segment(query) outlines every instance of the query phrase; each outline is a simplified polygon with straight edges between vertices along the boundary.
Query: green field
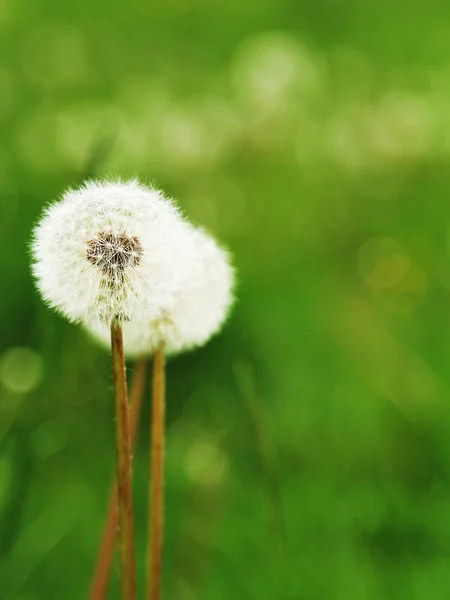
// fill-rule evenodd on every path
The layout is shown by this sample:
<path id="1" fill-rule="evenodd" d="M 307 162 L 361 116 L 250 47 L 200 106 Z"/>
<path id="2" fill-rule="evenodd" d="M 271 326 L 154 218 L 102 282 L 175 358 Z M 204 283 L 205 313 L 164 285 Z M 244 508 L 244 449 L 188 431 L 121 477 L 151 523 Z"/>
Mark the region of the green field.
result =
<path id="1" fill-rule="evenodd" d="M 0 0 L 0 600 L 79 600 L 87 597 L 114 467 L 113 389 L 109 354 L 92 342 L 81 328 L 69 324 L 41 303 L 28 268 L 30 232 L 44 205 L 87 176 L 135 176 L 163 187 L 195 224 L 203 225 L 231 249 L 238 273 L 237 304 L 223 332 L 203 348 L 168 362 L 166 521 L 164 600 L 448 600 L 450 585 L 450 5 L 444 2 L 292 0 L 124 3 Z M 139 594 L 144 597 L 150 382 L 133 462 Z M 109 598 L 119 599 L 117 565 Z"/>

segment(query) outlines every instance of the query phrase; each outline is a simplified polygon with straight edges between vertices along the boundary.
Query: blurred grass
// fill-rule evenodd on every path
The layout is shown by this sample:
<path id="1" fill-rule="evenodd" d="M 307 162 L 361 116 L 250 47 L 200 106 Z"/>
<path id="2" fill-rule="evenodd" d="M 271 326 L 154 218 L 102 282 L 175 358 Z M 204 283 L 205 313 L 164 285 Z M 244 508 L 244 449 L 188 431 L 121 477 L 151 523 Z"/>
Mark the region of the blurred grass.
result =
<path id="1" fill-rule="evenodd" d="M 240 276 L 237 308 L 222 335 L 203 348 L 169 363 L 165 597 L 180 600 L 264 599 L 309 600 L 444 599 L 450 584 L 450 547 L 449 272 L 450 42 L 447 25 L 450 9 L 445 2 L 301 2 L 153 3 L 147 6 L 133 0 L 124 6 L 82 2 L 73 5 L 0 2 L 0 121 L 3 129 L 0 150 L 0 245 L 2 289 L 0 296 L 0 590 L 6 600 L 78 599 L 86 596 L 101 529 L 113 465 L 113 442 L 110 361 L 84 334 L 44 308 L 32 286 L 27 247 L 31 228 L 45 203 L 85 175 L 135 175 L 158 184 L 175 197 L 194 222 L 204 224 L 232 249 Z M 137 535 L 141 590 L 143 581 L 147 479 L 147 405 L 135 458 Z"/>

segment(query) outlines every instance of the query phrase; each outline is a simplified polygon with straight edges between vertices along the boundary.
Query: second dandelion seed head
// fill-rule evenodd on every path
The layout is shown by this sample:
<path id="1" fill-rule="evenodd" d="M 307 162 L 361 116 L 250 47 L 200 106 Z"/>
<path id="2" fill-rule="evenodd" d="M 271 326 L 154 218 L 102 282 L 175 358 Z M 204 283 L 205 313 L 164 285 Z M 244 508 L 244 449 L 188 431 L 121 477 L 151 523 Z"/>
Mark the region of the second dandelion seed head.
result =
<path id="1" fill-rule="evenodd" d="M 219 246 L 214 238 L 201 229 L 190 226 L 186 234 L 190 236 L 189 277 L 177 291 L 171 304 L 164 306 L 157 315 L 144 315 L 124 323 L 123 330 L 125 351 L 131 358 L 150 354 L 162 345 L 167 354 L 176 354 L 203 345 L 218 332 L 227 317 L 233 301 L 234 273 L 228 252 Z M 93 336 L 106 346 L 109 342 L 109 330 L 100 320 L 90 326 Z"/>

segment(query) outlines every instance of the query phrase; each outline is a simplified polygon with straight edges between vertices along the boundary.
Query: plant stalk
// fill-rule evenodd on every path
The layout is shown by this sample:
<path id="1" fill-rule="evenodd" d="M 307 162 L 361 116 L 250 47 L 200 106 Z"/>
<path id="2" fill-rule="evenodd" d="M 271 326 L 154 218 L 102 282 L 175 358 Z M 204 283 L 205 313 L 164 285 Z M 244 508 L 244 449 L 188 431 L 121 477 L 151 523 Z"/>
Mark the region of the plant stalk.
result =
<path id="1" fill-rule="evenodd" d="M 132 498 L 131 461 L 131 451 L 127 393 L 124 353 L 123 346 L 122 329 L 119 323 L 114 320 L 111 326 L 111 345 L 113 369 L 115 408 L 116 438 L 116 456 L 119 528 L 118 534 L 119 538 L 119 548 L 121 591 L 121 600 L 136 600 L 133 508 Z"/>
<path id="2" fill-rule="evenodd" d="M 98 555 L 97 563 L 91 585 L 89 596 L 89 600 L 104 600 L 106 596 L 112 563 L 114 550 L 115 540 L 118 523 L 118 508 L 117 485 L 114 481 L 108 505 L 107 516 L 104 527 Z M 147 360 L 144 358 L 139 361 L 136 366 L 133 377 L 130 395 L 131 404 L 130 411 L 130 430 L 131 446 L 133 450 L 136 441 L 138 424 L 140 417 L 147 367 Z"/>
<path id="3" fill-rule="evenodd" d="M 151 436 L 151 447 L 150 462 L 151 466 L 150 479 L 149 534 L 147 583 L 147 600 L 160 600 L 161 594 L 162 550 L 163 542 L 163 501 L 164 479 L 164 446 L 165 424 L 165 360 L 163 346 L 156 350 L 154 357 L 153 374 Z"/>

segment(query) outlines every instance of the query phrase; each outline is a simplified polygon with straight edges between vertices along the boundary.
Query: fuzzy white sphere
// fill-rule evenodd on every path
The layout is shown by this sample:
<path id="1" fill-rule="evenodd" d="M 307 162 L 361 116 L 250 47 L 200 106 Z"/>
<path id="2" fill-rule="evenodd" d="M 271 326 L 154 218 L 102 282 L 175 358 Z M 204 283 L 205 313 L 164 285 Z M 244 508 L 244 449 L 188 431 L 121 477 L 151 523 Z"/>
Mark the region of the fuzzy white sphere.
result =
<path id="1" fill-rule="evenodd" d="M 162 307 L 171 306 L 179 290 L 190 275 L 192 244 L 191 228 L 183 219 L 175 205 L 159 191 L 133 180 L 128 182 L 116 181 L 87 181 L 81 188 L 68 190 L 59 201 L 49 207 L 35 229 L 32 245 L 33 270 L 39 290 L 46 302 L 74 322 L 82 322 L 86 325 L 100 321 L 108 325 L 115 319 L 126 321 L 133 318 L 139 319 L 144 315 L 153 318 L 161 312 Z"/>
<path id="2" fill-rule="evenodd" d="M 179 290 L 172 305 L 164 308 L 156 318 L 144 315 L 144 319 L 133 319 L 123 325 L 124 349 L 128 356 L 137 357 L 150 354 L 162 343 L 167 354 L 174 354 L 205 344 L 213 335 L 219 331 L 228 314 L 233 300 L 234 272 L 227 252 L 218 246 L 214 239 L 202 230 L 191 227 L 192 244 L 194 251 L 190 258 L 190 277 Z M 91 328 L 91 333 L 104 345 L 109 344 L 109 332 L 100 321 Z"/>

